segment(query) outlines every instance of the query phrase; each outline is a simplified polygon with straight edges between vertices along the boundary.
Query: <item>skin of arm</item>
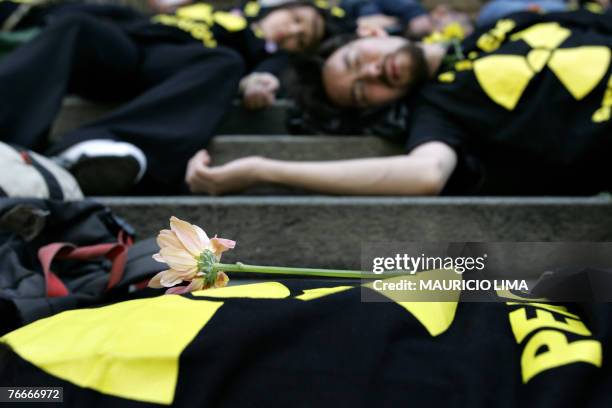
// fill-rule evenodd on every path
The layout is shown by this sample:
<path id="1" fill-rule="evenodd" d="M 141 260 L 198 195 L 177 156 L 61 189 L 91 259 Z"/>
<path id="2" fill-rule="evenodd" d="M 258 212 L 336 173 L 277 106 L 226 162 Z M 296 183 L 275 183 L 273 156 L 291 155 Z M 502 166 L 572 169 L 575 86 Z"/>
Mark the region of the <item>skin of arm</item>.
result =
<path id="1" fill-rule="evenodd" d="M 275 160 L 259 157 L 247 157 L 216 167 L 210 167 L 210 157 L 206 151 L 201 151 L 192 158 L 187 168 L 186 181 L 193 193 L 208 193 L 214 195 L 236 192 L 260 183 L 273 183 L 315 191 L 320 193 L 350 195 L 436 195 L 441 192 L 456 166 L 457 156 L 452 148 L 442 142 L 428 142 L 417 147 L 410 154 L 397 156 L 321 162 L 296 162 Z"/>

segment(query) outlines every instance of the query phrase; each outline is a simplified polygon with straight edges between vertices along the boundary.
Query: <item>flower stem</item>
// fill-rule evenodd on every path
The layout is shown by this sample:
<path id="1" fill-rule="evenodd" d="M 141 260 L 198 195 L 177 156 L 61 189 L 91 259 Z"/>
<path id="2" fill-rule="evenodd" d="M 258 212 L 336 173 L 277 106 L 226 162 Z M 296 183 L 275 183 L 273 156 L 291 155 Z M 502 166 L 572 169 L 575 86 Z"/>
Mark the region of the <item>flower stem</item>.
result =
<path id="1" fill-rule="evenodd" d="M 288 275 L 295 276 L 318 277 L 327 277 L 353 279 L 371 278 L 380 277 L 380 275 L 376 275 L 370 272 L 357 271 L 353 270 L 338 270 L 322 269 L 300 268 L 278 267 L 267 266 L 249 265 L 241 263 L 231 264 L 225 264 L 215 263 L 212 270 L 228 272 L 255 273 L 274 275 Z"/>

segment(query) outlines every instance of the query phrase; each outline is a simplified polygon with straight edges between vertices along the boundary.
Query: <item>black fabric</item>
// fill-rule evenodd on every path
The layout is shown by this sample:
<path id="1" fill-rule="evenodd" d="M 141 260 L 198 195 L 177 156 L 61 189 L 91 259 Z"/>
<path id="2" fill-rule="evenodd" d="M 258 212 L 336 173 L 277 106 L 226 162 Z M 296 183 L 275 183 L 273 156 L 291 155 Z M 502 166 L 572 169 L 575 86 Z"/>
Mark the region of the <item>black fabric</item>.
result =
<path id="1" fill-rule="evenodd" d="M 154 253 L 156 249 L 151 242 L 135 245 L 133 255 L 128 252 L 128 259 L 121 282 L 110 291 L 106 292 L 111 264 L 108 260 L 100 259 L 85 262 L 69 261 L 54 262 L 53 270 L 70 292 L 69 296 L 46 298 L 46 286 L 38 256 L 38 249 L 51 243 L 68 243 L 78 246 L 86 246 L 117 242 L 120 231 L 126 232 L 126 223 L 111 213 L 109 209 L 92 201 L 85 201 L 68 203 L 59 201 L 30 199 L 1 199 L 0 204 L 0 308 L 2 315 L 0 322 L 0 332 L 3 333 L 13 328 L 65 310 L 108 302 L 126 295 L 130 285 L 149 278 L 161 270 L 160 265 L 141 259 Z"/>
<path id="2" fill-rule="evenodd" d="M 145 41 L 153 42 L 162 41 L 171 41 L 179 43 L 190 42 L 196 42 L 201 45 L 212 48 L 220 46 L 230 48 L 239 53 L 244 60 L 246 72 L 268 72 L 280 77 L 288 64 L 288 58 L 287 53 L 280 49 L 275 44 L 269 43 L 254 31 L 251 24 L 262 16 L 265 12 L 263 11 L 252 16 L 246 16 L 243 8 L 228 10 L 234 17 L 244 19 L 244 28 L 238 29 L 232 28 L 207 19 L 191 19 L 179 16 L 180 7 L 176 14 L 163 14 L 133 22 L 129 27 L 129 32 Z M 197 33 L 206 32 L 211 33 L 203 39 Z M 210 13 L 226 11 L 214 8 Z M 183 29 L 181 23 L 187 23 Z"/>
<path id="3" fill-rule="evenodd" d="M 57 179 L 50 171 L 31 155 L 28 155 L 29 160 L 30 160 L 33 167 L 40 173 L 44 180 L 49 192 L 49 198 L 53 200 L 63 200 L 64 196 L 61 185 Z"/>
<path id="4" fill-rule="evenodd" d="M 551 301 L 557 301 L 565 299 L 570 299 L 578 301 L 593 301 L 604 302 L 610 299 L 609 293 L 612 293 L 612 279 L 610 279 L 612 271 L 593 268 L 564 268 L 547 272 L 540 277 L 534 286 L 532 293 L 535 297 L 540 297 L 544 296 Z"/>
<path id="5" fill-rule="evenodd" d="M 0 188 L 0 197 L 8 197 L 8 195 L 1 186 Z"/>
<path id="6" fill-rule="evenodd" d="M 17 30 L 43 26 L 49 24 L 54 20 L 61 17 L 73 14 L 86 14 L 94 16 L 97 18 L 110 20 L 116 23 L 130 23 L 137 19 L 141 19 L 145 16 L 129 7 L 120 6 L 108 4 L 87 4 L 77 0 L 67 0 L 62 2 L 55 2 L 48 4 L 43 4 L 32 7 L 23 17 L 14 29 Z M 7 0 L 0 2 L 0 22 L 4 23 L 9 16 L 20 6 L 20 4 Z"/>
<path id="7" fill-rule="evenodd" d="M 203 45 L 203 40 L 192 35 L 190 29 L 184 30 L 174 26 L 152 21 L 160 16 L 152 16 L 138 12 L 128 7 L 108 4 L 84 4 L 79 2 L 72 1 L 64 3 L 34 7 L 16 28 L 21 29 L 45 26 L 67 16 L 87 15 L 113 23 L 129 31 L 131 35 L 151 44 L 161 42 L 178 44 L 193 43 Z M 207 45 L 213 49 L 218 46 L 232 48 L 242 56 L 248 71 L 269 72 L 279 76 L 287 65 L 287 55 L 276 47 L 266 44 L 265 40 L 257 36 L 251 28 L 250 23 L 261 16 L 263 12 L 254 16 L 245 18 L 248 23 L 243 30 L 229 30 L 217 23 L 208 21 L 195 21 L 210 31 L 214 44 Z M 0 3 L 0 21 L 4 20 L 17 5 L 9 1 Z M 233 12 L 245 13 L 243 9 L 236 8 Z M 167 17 L 176 17 L 173 15 L 160 15 Z M 217 12 L 222 10 L 212 9 Z"/>
<path id="8" fill-rule="evenodd" d="M 129 248 L 127 261 L 124 273 L 124 283 L 139 283 L 145 278 L 149 278 L 157 273 L 167 269 L 167 265 L 159 263 L 152 258 L 154 254 L 159 252 L 160 249 L 155 238 L 150 238 L 135 243 L 132 247 Z M 155 295 L 159 294 L 158 290 L 149 292 Z"/>
<path id="9" fill-rule="evenodd" d="M 340 116 L 325 112 L 321 113 L 304 110 L 299 104 L 290 107 L 287 112 L 286 123 L 287 128 L 291 134 L 302 135 L 306 134 L 339 135 L 353 136 L 358 135 L 370 135 L 384 138 L 402 145 L 405 141 L 410 115 L 407 105 L 401 102 L 397 102 L 387 106 L 371 109 L 366 112 L 360 112 L 356 115 L 351 112 Z"/>
<path id="10" fill-rule="evenodd" d="M 296 299 L 305 290 L 355 284 L 344 281 L 295 279 L 278 281 L 289 289 L 290 295 L 284 299 L 215 298 L 183 296 L 193 302 L 224 302 L 209 322 L 202 321 L 202 329 L 181 353 L 173 406 L 184 407 L 208 406 L 223 407 L 251 406 L 256 407 L 337 407 L 402 406 L 423 407 L 440 406 L 481 408 L 504 407 L 572 408 L 577 407 L 603 408 L 612 405 L 612 366 L 609 359 L 612 348 L 612 305 L 590 303 L 563 305 L 575 316 L 571 318 L 558 308 L 562 305 L 495 303 L 460 303 L 449 327 L 443 333 L 432 336 L 411 312 L 395 302 L 362 303 L 358 287 L 308 301 Z M 0 371 L 0 383 L 6 386 L 64 386 L 64 406 L 108 406 L 131 407 L 156 405 L 113 396 L 113 390 L 107 388 L 104 393 L 77 385 L 49 374 L 5 348 L 4 369 Z M 586 341 L 599 346 L 604 356 L 600 366 L 588 362 L 570 361 L 541 371 L 525 383 L 522 378 L 522 366 L 530 352 L 525 350 L 536 337 L 561 338 L 571 346 Z M 521 311 L 535 326 L 523 340 L 516 342 L 510 315 Z M 589 334 L 577 335 L 567 329 L 551 326 L 538 313 L 549 313 L 558 322 L 578 321 L 588 327 Z M 563 348 L 543 348 L 538 353 L 563 354 Z M 135 343 L 140 339 L 138 330 L 148 326 L 138 324 L 138 329 L 132 328 Z M 28 345 L 45 346 L 45 338 L 38 338 Z M 153 312 L 149 318 L 157 319 Z"/>
<path id="11" fill-rule="evenodd" d="M 609 156 L 612 150 L 612 120 L 596 121 L 592 118 L 603 105 L 611 85 L 609 60 L 601 78 L 585 96 L 575 97 L 550 66 L 553 56 L 577 51 L 557 66 L 567 83 L 574 84 L 582 78 L 600 73 L 599 65 L 586 74 L 580 67 L 594 63 L 582 61 L 580 47 L 599 47 L 601 66 L 605 63 L 605 49 L 612 47 L 612 23 L 609 17 L 582 11 L 546 14 L 524 13 L 514 15 L 474 34 L 463 42 L 463 61 L 452 60 L 441 67 L 434 82 L 427 84 L 413 102 L 414 110 L 407 146 L 408 151 L 427 141 L 442 141 L 455 149 L 459 156 L 458 168 L 446 189 L 446 193 L 531 194 L 592 194 L 611 188 Z M 520 90 L 521 76 L 511 69 L 531 71 L 533 76 L 528 80 L 516 106 L 502 104 L 492 98 L 481 83 L 496 75 L 489 71 L 478 78 L 475 65 L 501 58 L 492 63 L 498 71 L 508 70 L 507 78 L 514 78 L 512 86 Z M 570 35 L 553 48 L 530 46 L 524 39 L 511 38 L 527 28 L 541 27 L 547 23 L 559 25 L 559 30 L 569 30 Z M 538 56 L 531 54 L 537 48 L 544 56 L 544 66 L 538 69 L 531 66 Z M 539 33 L 540 42 L 548 34 Z M 510 30 L 503 30 L 509 24 L 515 26 Z"/>
<path id="12" fill-rule="evenodd" d="M 243 70 L 242 59 L 232 51 L 224 48 L 208 49 L 195 42 L 180 44 L 159 42 L 152 44 L 140 41 L 115 24 L 83 15 L 71 15 L 57 19 L 34 40 L 18 49 L 0 64 L 0 86 L 3 90 L 0 102 L 0 123 L 4 130 L 3 141 L 17 144 L 36 151 L 54 155 L 83 140 L 98 139 L 111 139 L 129 142 L 143 150 L 148 160 L 147 174 L 138 188 L 145 193 L 171 194 L 182 191 L 185 168 L 188 161 L 196 151 L 206 146 L 236 92 Z M 63 97 L 70 92 L 92 100 L 127 102 L 122 106 L 99 119 L 65 135 L 60 142 L 47 151 L 47 133 L 60 107 Z"/>

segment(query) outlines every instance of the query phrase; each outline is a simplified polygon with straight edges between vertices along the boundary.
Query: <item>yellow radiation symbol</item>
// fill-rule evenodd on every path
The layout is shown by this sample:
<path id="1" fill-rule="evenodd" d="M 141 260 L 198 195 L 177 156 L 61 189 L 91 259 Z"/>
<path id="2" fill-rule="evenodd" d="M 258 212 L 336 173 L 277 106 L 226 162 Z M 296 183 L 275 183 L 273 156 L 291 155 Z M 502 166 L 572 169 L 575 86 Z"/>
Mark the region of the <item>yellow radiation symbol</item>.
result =
<path id="1" fill-rule="evenodd" d="M 608 70 L 610 64 L 611 54 L 610 49 L 605 46 L 585 46 L 563 49 L 557 48 L 571 35 L 571 31 L 562 27 L 557 23 L 543 23 L 531 27 L 515 34 L 510 37 L 511 41 L 524 40 L 532 49 L 526 57 L 515 55 L 493 55 L 482 58 L 474 62 L 473 66 L 476 78 L 485 93 L 495 102 L 510 111 L 514 110 L 533 77 L 543 70 L 547 66 L 555 75 L 571 95 L 577 100 L 585 98 L 601 81 Z"/>
<path id="2" fill-rule="evenodd" d="M 245 5 L 244 10 L 244 14 L 248 17 L 256 17 L 259 13 L 261 9 L 261 8 L 260 4 L 256 1 L 250 1 Z"/>
<path id="3" fill-rule="evenodd" d="M 186 6 L 179 8 L 176 12 L 176 16 L 180 19 L 195 22 L 202 22 L 210 26 L 217 24 L 229 31 L 234 32 L 244 30 L 247 26 L 247 22 L 244 17 L 229 12 L 221 11 L 214 11 L 214 8 L 210 4 L 202 3 Z"/>
<path id="4" fill-rule="evenodd" d="M 175 14 L 178 18 L 204 22 L 210 25 L 214 24 L 213 23 L 213 13 L 214 9 L 211 4 L 201 3 L 191 5 L 178 8 Z"/>

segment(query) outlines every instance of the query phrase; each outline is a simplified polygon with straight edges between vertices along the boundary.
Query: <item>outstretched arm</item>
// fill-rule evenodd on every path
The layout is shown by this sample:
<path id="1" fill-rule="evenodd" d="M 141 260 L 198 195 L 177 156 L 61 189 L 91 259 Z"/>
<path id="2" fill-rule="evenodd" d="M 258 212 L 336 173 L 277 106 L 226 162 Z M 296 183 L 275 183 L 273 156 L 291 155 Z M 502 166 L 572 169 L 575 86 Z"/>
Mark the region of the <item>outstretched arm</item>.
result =
<path id="1" fill-rule="evenodd" d="M 186 180 L 193 193 L 222 194 L 239 191 L 260 183 L 274 183 L 316 191 L 321 193 L 351 195 L 436 195 L 440 193 L 456 166 L 457 156 L 453 149 L 444 143 L 436 142 L 428 142 L 417 147 L 409 154 L 400 156 L 321 162 L 296 162 L 275 160 L 258 157 L 249 157 L 237 160 L 218 167 L 210 167 L 210 158 L 206 151 L 202 151 L 192 158 L 188 166 Z"/>

